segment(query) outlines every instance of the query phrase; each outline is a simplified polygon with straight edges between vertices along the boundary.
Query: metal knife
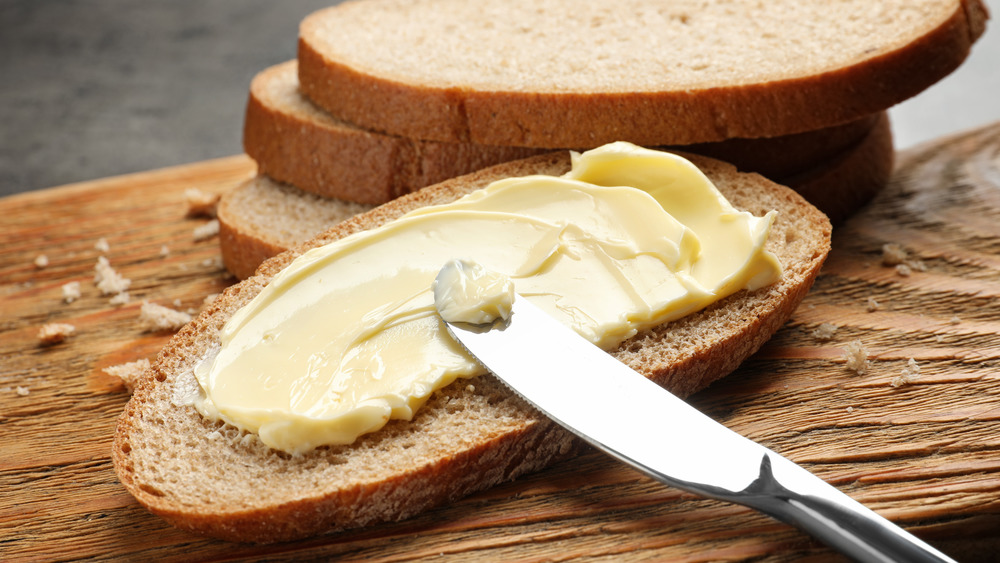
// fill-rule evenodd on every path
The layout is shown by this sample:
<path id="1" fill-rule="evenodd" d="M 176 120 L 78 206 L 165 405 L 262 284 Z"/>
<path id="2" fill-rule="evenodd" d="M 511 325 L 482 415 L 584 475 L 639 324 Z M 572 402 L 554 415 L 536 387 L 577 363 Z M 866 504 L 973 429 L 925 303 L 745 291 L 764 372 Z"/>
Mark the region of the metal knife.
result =
<path id="1" fill-rule="evenodd" d="M 587 341 L 518 294 L 509 319 L 489 325 L 447 324 L 451 335 L 491 372 L 536 408 L 589 443 L 667 485 L 710 498 L 742 504 L 797 527 L 851 558 L 868 562 L 939 562 L 951 559 L 791 461 L 721 425 Z M 654 435 L 642 429 L 658 429 Z"/>

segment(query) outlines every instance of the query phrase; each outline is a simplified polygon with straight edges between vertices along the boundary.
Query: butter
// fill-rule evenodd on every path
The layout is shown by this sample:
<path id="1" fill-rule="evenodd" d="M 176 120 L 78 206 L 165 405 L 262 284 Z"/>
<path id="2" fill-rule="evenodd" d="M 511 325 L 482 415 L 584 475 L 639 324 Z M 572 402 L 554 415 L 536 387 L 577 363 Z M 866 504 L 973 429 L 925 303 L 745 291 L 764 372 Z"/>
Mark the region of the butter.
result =
<path id="1" fill-rule="evenodd" d="M 306 252 L 275 277 L 251 302 L 234 314 L 221 331 L 221 346 L 194 371 L 203 392 L 194 405 L 202 414 L 257 433 L 272 448 L 298 454 L 322 445 L 351 443 L 361 435 L 381 428 L 389 419 L 409 419 L 433 392 L 458 378 L 479 375 L 483 370 L 451 339 L 435 309 L 432 284 L 442 265 L 455 258 L 469 258 L 512 281 L 517 291 L 597 345 L 609 350 L 641 330 L 684 316 L 741 289 L 757 289 L 778 280 L 782 269 L 775 256 L 763 249 L 776 212 L 759 217 L 735 210 L 695 166 L 680 157 L 616 142 L 573 157 L 573 170 L 563 177 L 535 176 L 502 180 L 449 204 L 418 209 L 391 223 Z"/>
<path id="2" fill-rule="evenodd" d="M 488 270 L 477 262 L 456 259 L 446 263 L 435 278 L 432 287 L 435 307 L 442 318 L 451 323 L 489 324 L 499 319 L 506 321 L 511 315 L 514 298 L 514 287 L 512 281 L 507 276 Z"/>

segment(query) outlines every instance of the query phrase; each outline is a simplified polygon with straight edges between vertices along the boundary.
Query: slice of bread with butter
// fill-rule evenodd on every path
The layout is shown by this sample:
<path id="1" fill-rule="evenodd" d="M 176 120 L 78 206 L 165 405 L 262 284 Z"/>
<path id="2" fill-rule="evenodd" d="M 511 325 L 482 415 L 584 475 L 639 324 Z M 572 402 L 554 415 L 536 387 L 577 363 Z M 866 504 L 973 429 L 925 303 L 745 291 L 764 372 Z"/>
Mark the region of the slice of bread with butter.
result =
<path id="1" fill-rule="evenodd" d="M 685 145 L 729 139 L 772 137 L 834 126 L 877 113 L 922 91 L 959 66 L 984 30 L 988 13 L 980 0 L 850 0 L 835 2 L 761 1 L 535 0 L 370 0 L 346 2 L 306 16 L 300 27 L 298 63 L 303 94 L 334 115 L 368 129 L 418 139 L 510 146 L 585 148 L 622 140 L 645 146 Z"/>
<path id="2" fill-rule="evenodd" d="M 533 175 L 560 176 L 570 171 L 570 154 L 559 152 L 507 163 L 432 186 L 350 218 L 309 242 L 266 261 L 256 275 L 232 287 L 170 341 L 142 380 L 120 418 L 112 456 L 121 482 L 140 503 L 180 528 L 234 541 L 274 542 L 407 517 L 430 507 L 541 468 L 576 451 L 579 444 L 570 435 L 538 415 L 489 376 L 459 377 L 428 395 L 415 398 L 411 420 L 392 420 L 346 444 L 330 434 L 322 446 L 279 444 L 279 450 L 268 447 L 256 433 L 201 414 L 210 400 L 228 401 L 224 386 L 217 396 L 212 383 L 226 380 L 206 378 L 205 361 L 215 367 L 229 323 L 253 328 L 243 322 L 267 300 L 285 298 L 267 288 L 281 280 L 314 285 L 339 270 L 310 269 L 361 240 L 379 240 L 386 228 L 435 216 L 431 206 L 453 202 L 475 191 L 476 196 L 460 201 L 456 213 L 491 216 L 516 203 L 519 191 L 505 192 L 497 206 L 481 211 L 465 209 L 488 197 L 477 191 L 498 180 Z M 712 266 L 705 275 L 718 278 L 729 295 L 695 312 L 656 326 L 625 329 L 611 342 L 613 355 L 681 396 L 687 396 L 735 369 L 785 322 L 808 291 L 829 250 L 831 227 L 826 217 L 791 190 L 718 161 L 692 155 L 691 160 L 734 207 L 761 219 L 749 219 L 753 233 L 767 225 L 770 230 L 758 249 L 781 263 L 777 278 L 770 257 L 734 278 Z M 712 256 L 710 239 L 688 239 L 703 227 L 686 227 L 701 220 L 675 208 L 678 223 L 673 225 L 678 247 L 664 246 L 664 260 L 685 264 L 699 243 Z M 620 174 L 612 166 L 604 178 L 596 171 L 583 179 L 601 185 L 619 185 Z M 298 381 L 275 383 L 278 395 L 302 383 Z M 262 347 L 283 338 L 262 333 Z M 569 226 L 568 231 L 582 236 L 588 229 Z M 433 244 L 436 253 L 454 236 Z M 246 401 L 272 401 L 260 393 Z M 471 230 L 461 237 L 475 240 L 478 231 Z M 301 301 L 294 309 L 312 314 Z M 349 389 L 337 389 L 337 395 L 350 395 Z M 350 373 L 367 368 L 351 364 Z M 360 267 L 363 280 L 373 275 Z M 689 210 L 716 206 L 695 204 Z M 446 231 L 432 230 L 431 239 Z"/>

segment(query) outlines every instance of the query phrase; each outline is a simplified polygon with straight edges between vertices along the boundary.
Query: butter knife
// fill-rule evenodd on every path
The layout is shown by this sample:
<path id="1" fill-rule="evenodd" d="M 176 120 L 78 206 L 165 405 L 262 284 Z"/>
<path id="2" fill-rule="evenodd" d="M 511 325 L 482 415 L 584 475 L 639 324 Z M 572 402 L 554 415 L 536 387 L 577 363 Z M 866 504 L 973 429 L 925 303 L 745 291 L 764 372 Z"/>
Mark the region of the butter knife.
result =
<path id="1" fill-rule="evenodd" d="M 748 506 L 800 529 L 855 560 L 869 562 L 937 562 L 953 560 L 784 457 L 724 427 L 590 343 L 518 294 L 509 319 L 488 325 L 446 323 L 452 336 L 494 375 L 541 412 L 597 448 L 634 467 L 658 481 L 698 495 Z M 656 429 L 655 434 L 642 429 Z"/>

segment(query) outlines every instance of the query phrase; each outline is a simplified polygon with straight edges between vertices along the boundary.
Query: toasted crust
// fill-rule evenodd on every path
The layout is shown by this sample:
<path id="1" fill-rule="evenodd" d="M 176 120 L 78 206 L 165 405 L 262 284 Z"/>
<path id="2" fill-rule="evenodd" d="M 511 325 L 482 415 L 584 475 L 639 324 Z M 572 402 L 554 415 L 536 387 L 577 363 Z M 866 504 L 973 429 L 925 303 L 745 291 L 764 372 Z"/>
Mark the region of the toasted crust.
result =
<path id="1" fill-rule="evenodd" d="M 716 5 L 593 3 L 585 6 L 592 11 L 606 7 L 631 25 L 606 32 L 599 14 L 592 16 L 597 25 L 582 21 L 557 27 L 545 13 L 555 0 L 536 10 L 536 2 L 478 3 L 469 11 L 451 0 L 391 0 L 379 2 L 348 2 L 312 14 L 300 24 L 299 74 L 302 91 L 319 106 L 365 128 L 413 138 L 512 146 L 589 148 L 620 139 L 646 146 L 695 144 L 737 137 L 772 137 L 828 127 L 881 111 L 918 93 L 958 67 L 985 27 L 986 12 L 980 0 L 930 0 L 869 3 L 863 0 L 827 12 L 820 4 L 800 15 L 802 4 L 741 2 Z M 669 25 L 647 25 L 653 8 L 668 12 L 679 8 L 684 12 L 670 15 Z M 577 70 L 569 44 L 590 49 L 582 57 L 589 65 Z M 456 34 L 466 40 L 469 61 L 450 43 Z M 774 18 L 764 33 L 753 27 L 761 19 Z M 628 43 L 633 36 L 647 38 L 641 47 Z M 823 21 L 822 36 L 818 35 L 817 21 Z M 517 51 L 526 41 L 533 49 Z M 634 48 L 615 48 L 621 42 Z"/>
<path id="2" fill-rule="evenodd" d="M 211 306 L 173 338 L 144 377 L 119 420 L 113 451 L 114 465 L 122 483 L 140 503 L 180 528 L 233 541 L 268 542 L 294 539 L 328 531 L 405 518 L 427 508 L 541 468 L 576 451 L 578 443 L 551 422 L 539 416 L 489 376 L 459 381 L 435 393 L 411 421 L 396 421 L 348 446 L 324 447 L 301 456 L 290 456 L 268 449 L 254 436 L 203 418 L 183 399 L 198 388 L 191 371 L 218 341 L 218 333 L 226 320 L 304 249 L 377 226 L 415 208 L 450 201 L 498 178 L 536 173 L 560 174 L 569 169 L 568 153 L 561 152 L 508 163 L 421 190 L 343 222 L 302 247 L 281 254 L 264 263 L 256 275 L 226 290 Z M 619 359 L 683 397 L 725 375 L 759 347 L 787 320 L 811 286 L 829 249 L 831 229 L 826 217 L 793 192 L 755 174 L 739 174 L 731 165 L 698 157 L 692 157 L 736 206 L 760 215 L 773 208 L 780 212 L 767 247 L 781 258 L 785 268 L 781 281 L 760 291 L 738 293 L 696 314 L 635 336 L 613 353 Z"/>

